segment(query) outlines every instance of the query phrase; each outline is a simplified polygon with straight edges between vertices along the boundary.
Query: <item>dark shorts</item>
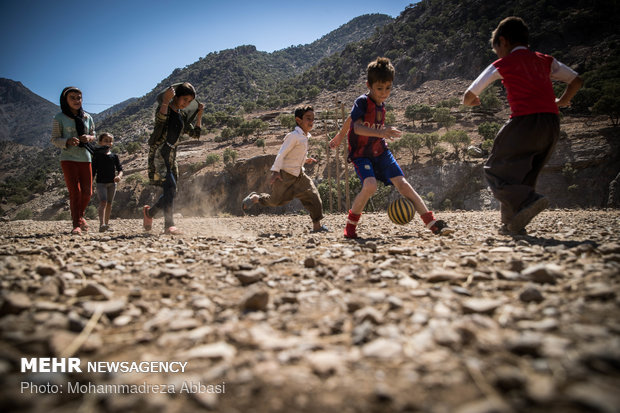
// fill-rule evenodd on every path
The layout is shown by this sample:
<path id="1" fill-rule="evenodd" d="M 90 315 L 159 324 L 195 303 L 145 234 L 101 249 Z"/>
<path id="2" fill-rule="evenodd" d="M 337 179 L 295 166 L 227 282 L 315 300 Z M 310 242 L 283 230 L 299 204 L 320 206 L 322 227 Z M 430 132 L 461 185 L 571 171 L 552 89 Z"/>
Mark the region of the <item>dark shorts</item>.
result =
<path id="1" fill-rule="evenodd" d="M 386 150 L 384 153 L 377 157 L 371 158 L 357 158 L 352 161 L 356 172 L 362 183 L 367 177 L 373 177 L 387 185 L 392 185 L 391 179 L 400 176 L 405 176 L 390 150 Z"/>
<path id="2" fill-rule="evenodd" d="M 98 196 L 100 202 L 105 202 L 112 203 L 114 199 L 116 190 L 116 183 L 97 183 L 96 187 Z"/>

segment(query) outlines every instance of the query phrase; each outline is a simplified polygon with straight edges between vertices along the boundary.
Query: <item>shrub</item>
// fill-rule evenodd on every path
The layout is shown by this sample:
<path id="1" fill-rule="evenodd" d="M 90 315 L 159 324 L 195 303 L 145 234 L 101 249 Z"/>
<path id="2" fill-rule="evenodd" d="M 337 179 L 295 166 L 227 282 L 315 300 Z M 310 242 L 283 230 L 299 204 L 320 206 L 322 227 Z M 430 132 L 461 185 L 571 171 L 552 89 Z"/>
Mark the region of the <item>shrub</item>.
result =
<path id="1" fill-rule="evenodd" d="M 135 142 L 131 142 L 126 145 L 126 150 L 128 154 L 133 154 L 139 151 L 140 151 L 141 147 L 140 143 L 133 141 Z"/>
<path id="2" fill-rule="evenodd" d="M 17 212 L 17 213 L 15 216 L 15 220 L 26 220 L 31 219 L 32 215 L 33 214 L 31 209 L 29 208 L 25 208 L 21 210 Z"/>
<path id="3" fill-rule="evenodd" d="M 208 166 L 212 165 L 220 161 L 220 156 L 217 154 L 213 153 L 206 156 L 205 165 Z"/>
<path id="4" fill-rule="evenodd" d="M 235 161 L 238 155 L 236 151 L 230 148 L 226 148 L 223 154 L 223 160 L 226 165 L 233 164 Z"/>
<path id="5" fill-rule="evenodd" d="M 134 183 L 145 184 L 149 182 L 148 178 L 142 175 L 138 172 L 135 173 L 130 175 L 126 178 L 125 179 L 126 182 L 130 184 Z"/>
<path id="6" fill-rule="evenodd" d="M 296 121 L 294 115 L 295 114 L 280 114 L 277 118 L 277 119 L 283 127 L 287 128 L 288 129 L 293 129 L 296 125 Z"/>
<path id="7" fill-rule="evenodd" d="M 487 152 L 491 150 L 493 146 L 494 142 L 494 140 L 492 139 L 487 139 L 482 142 L 481 147 L 482 150 Z"/>
<path id="8" fill-rule="evenodd" d="M 60 211 L 54 216 L 54 220 L 58 221 L 65 220 L 70 220 L 71 218 L 70 211 Z"/>
<path id="9" fill-rule="evenodd" d="M 501 128 L 501 124 L 494 122 L 485 122 L 480 124 L 478 128 L 478 133 L 482 136 L 484 140 L 493 140 L 496 135 Z"/>
<path id="10" fill-rule="evenodd" d="M 461 150 L 466 148 L 470 144 L 471 140 L 465 131 L 461 130 L 453 130 L 447 132 L 441 139 L 452 146 L 458 158 Z"/>
<path id="11" fill-rule="evenodd" d="M 98 217 L 98 212 L 96 207 L 92 205 L 90 205 L 86 207 L 85 214 L 84 214 L 87 218 L 92 219 L 94 219 Z"/>

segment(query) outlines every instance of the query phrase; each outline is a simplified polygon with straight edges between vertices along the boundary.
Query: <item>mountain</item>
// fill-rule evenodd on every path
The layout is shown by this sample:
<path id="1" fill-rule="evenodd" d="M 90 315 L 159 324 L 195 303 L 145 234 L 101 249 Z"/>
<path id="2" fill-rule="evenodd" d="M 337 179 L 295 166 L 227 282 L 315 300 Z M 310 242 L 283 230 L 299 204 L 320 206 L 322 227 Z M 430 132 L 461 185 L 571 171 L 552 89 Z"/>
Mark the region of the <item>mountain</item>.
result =
<path id="1" fill-rule="evenodd" d="M 342 52 L 322 60 L 319 64 L 302 74 L 281 84 L 279 89 L 304 90 L 309 85 L 328 90 L 340 90 L 359 81 L 368 62 L 378 56 L 388 56 L 393 62 L 396 69 L 395 85 L 401 85 L 410 90 L 429 80 L 440 80 L 453 78 L 474 79 L 486 65 L 496 59 L 489 44 L 492 31 L 503 17 L 514 15 L 524 18 L 530 29 L 530 45 L 533 49 L 550 54 L 574 68 L 581 74 L 597 70 L 607 64 L 612 65 L 620 63 L 620 6 L 617 1 L 609 0 L 586 1 L 580 0 L 522 0 L 514 3 L 498 0 L 424 0 L 405 9 L 397 19 L 381 28 L 373 37 L 361 42 L 348 45 Z"/>
<path id="2" fill-rule="evenodd" d="M 0 141 L 9 141 L 31 146 L 50 146 L 51 128 L 53 116 L 61 110 L 58 106 L 35 94 L 19 82 L 4 78 L 0 78 Z"/>
<path id="3" fill-rule="evenodd" d="M 120 136 L 141 134 L 149 127 L 152 120 L 152 110 L 157 94 L 168 85 L 186 80 L 195 86 L 199 99 L 205 103 L 205 113 L 232 107 L 234 112 L 241 106 L 252 108 L 256 107 L 277 106 L 289 103 L 298 98 L 296 94 L 289 90 L 276 100 L 269 101 L 264 98 L 271 95 L 281 81 L 302 73 L 325 57 L 342 51 L 349 43 L 359 41 L 372 35 L 376 30 L 393 20 L 390 16 L 379 14 L 371 14 L 358 17 L 310 44 L 294 46 L 270 53 L 258 51 L 255 46 L 247 45 L 212 53 L 185 67 L 176 69 L 150 92 L 120 111 L 104 119 L 98 129 L 107 130 Z M 317 89 L 310 86 L 302 92 L 318 93 Z"/>
<path id="4" fill-rule="evenodd" d="M 138 100 L 136 98 L 131 98 L 119 103 L 114 105 L 103 111 L 96 114 L 91 114 L 96 125 L 102 121 L 109 116 L 122 110 L 132 103 Z"/>

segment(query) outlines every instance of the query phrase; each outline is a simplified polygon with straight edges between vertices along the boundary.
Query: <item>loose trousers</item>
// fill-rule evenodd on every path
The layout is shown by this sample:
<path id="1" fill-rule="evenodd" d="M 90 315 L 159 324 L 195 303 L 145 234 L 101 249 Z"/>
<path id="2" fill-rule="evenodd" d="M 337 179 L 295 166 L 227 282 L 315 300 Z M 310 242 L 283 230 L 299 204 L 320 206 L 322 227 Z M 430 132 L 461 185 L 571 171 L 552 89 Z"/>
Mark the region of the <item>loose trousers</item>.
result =
<path id="1" fill-rule="evenodd" d="M 559 116 L 551 113 L 539 113 L 512 118 L 501 128 L 497 135 L 490 155 L 484 167 L 485 176 L 495 197 L 500 203 L 502 222 L 507 224 L 520 209 L 534 200 L 537 196 L 535 189 L 538 177 L 544 166 L 548 161 L 559 138 Z"/>
<path id="2" fill-rule="evenodd" d="M 319 193 L 311 179 L 302 171 L 299 176 L 295 176 L 284 171 L 280 171 L 282 181 L 276 181 L 272 187 L 272 194 L 264 193 L 260 193 L 259 204 L 272 207 L 285 205 L 295 198 L 299 199 L 304 207 L 308 211 L 313 222 L 318 222 L 323 218 L 322 209 L 323 211 L 322 202 Z"/>

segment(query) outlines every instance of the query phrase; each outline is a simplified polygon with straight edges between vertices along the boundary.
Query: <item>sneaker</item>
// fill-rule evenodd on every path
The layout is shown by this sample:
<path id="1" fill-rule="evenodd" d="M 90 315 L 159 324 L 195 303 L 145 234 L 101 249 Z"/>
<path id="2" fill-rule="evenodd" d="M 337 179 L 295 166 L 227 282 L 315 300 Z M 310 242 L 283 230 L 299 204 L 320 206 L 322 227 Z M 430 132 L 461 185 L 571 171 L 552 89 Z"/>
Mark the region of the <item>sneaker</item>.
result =
<path id="1" fill-rule="evenodd" d="M 359 239 L 359 237 L 357 234 L 355 229 L 352 231 L 347 232 L 347 230 L 345 227 L 344 233 L 344 237 L 350 239 Z"/>
<path id="2" fill-rule="evenodd" d="M 105 225 L 100 225 L 99 230 L 100 233 L 105 232 L 107 230 L 107 226 Z"/>
<path id="3" fill-rule="evenodd" d="M 181 230 L 174 226 L 172 226 L 165 229 L 164 234 L 175 235 L 182 235 L 183 233 Z"/>
<path id="4" fill-rule="evenodd" d="M 511 236 L 527 236 L 527 232 L 524 227 L 523 229 L 517 233 L 515 233 L 509 230 L 507 224 L 503 224 L 498 230 L 498 234 L 502 235 Z"/>
<path id="5" fill-rule="evenodd" d="M 79 226 L 74 228 L 73 229 L 71 232 L 72 235 L 81 235 L 82 233 L 82 231 L 80 227 Z"/>
<path id="6" fill-rule="evenodd" d="M 153 218 L 152 218 L 148 215 L 149 209 L 150 211 L 150 206 L 146 205 L 143 208 L 143 227 L 145 231 L 150 231 L 152 228 Z"/>
<path id="7" fill-rule="evenodd" d="M 82 231 L 86 232 L 89 230 L 89 226 L 85 219 L 84 218 L 80 218 L 79 222 L 79 226 L 81 230 Z"/>
<path id="8" fill-rule="evenodd" d="M 536 199 L 518 211 L 512 219 L 507 225 L 507 229 L 512 233 L 517 234 L 525 228 L 535 216 L 548 207 L 549 203 L 548 198 L 538 194 Z"/>
<path id="9" fill-rule="evenodd" d="M 330 232 L 330 230 L 324 225 L 320 225 L 322 226 L 318 229 L 314 229 L 310 232 L 315 233 L 326 232 Z"/>
<path id="10" fill-rule="evenodd" d="M 252 192 L 244 198 L 242 202 L 242 206 L 241 207 L 243 212 L 247 211 L 248 210 L 255 204 L 252 198 L 255 195 L 259 195 L 255 192 Z"/>
<path id="11" fill-rule="evenodd" d="M 434 225 L 430 228 L 433 234 L 443 236 L 451 234 L 455 232 L 455 230 L 447 226 L 449 225 L 445 222 L 446 221 L 441 220 L 437 220 Z"/>

